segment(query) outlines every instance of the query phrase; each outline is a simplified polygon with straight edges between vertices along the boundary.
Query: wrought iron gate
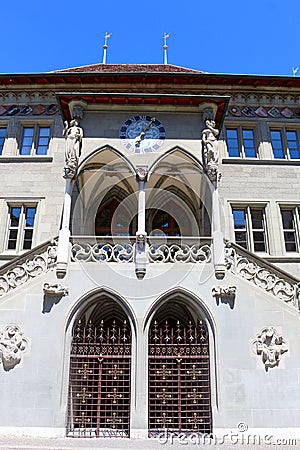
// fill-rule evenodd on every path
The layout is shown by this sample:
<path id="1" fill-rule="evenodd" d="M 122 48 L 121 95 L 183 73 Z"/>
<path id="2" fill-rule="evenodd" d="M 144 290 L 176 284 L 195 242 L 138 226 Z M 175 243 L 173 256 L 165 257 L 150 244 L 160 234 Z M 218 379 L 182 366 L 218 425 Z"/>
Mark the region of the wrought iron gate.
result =
<path id="1" fill-rule="evenodd" d="M 93 326 L 91 322 L 85 327 L 79 320 L 73 336 L 71 352 L 69 394 L 68 417 L 68 436 L 79 437 L 129 437 L 130 401 L 130 372 L 131 350 L 131 334 L 126 322 L 114 320 L 104 323 L 102 320 L 98 326 Z"/>
<path id="2" fill-rule="evenodd" d="M 201 320 L 196 328 L 190 321 L 188 326 L 182 326 L 180 322 L 166 321 L 161 327 L 155 321 L 150 332 L 149 353 L 149 436 L 153 437 L 165 430 L 175 433 L 183 432 L 188 433 L 211 433 L 211 419 L 210 378 L 209 361 L 209 352 L 208 331 Z"/>

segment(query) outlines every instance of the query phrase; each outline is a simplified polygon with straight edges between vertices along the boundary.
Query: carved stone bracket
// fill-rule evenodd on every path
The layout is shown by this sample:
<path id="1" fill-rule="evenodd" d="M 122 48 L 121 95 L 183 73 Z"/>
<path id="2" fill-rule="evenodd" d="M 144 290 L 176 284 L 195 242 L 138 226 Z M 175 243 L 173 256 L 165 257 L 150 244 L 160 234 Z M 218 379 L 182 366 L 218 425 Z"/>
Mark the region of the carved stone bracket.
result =
<path id="1" fill-rule="evenodd" d="M 148 166 L 136 166 L 136 174 L 138 181 L 147 181 L 148 173 Z"/>
<path id="2" fill-rule="evenodd" d="M 39 249 L 39 253 L 34 252 L 24 260 L 19 261 L 12 263 L 0 270 L 0 297 L 10 291 L 41 274 L 44 273 L 53 268 L 56 263 L 57 242 L 53 239 L 50 243 Z"/>
<path id="3" fill-rule="evenodd" d="M 13 368 L 21 361 L 22 354 L 25 353 L 28 347 L 28 341 L 23 335 L 18 326 L 14 324 L 9 324 L 11 325 L 6 326 L 3 332 L 0 333 L 0 362 L 2 362 L 4 370 L 8 371 Z"/>
<path id="4" fill-rule="evenodd" d="M 66 296 L 70 293 L 69 292 L 68 288 L 63 286 L 60 284 L 53 284 L 45 283 L 43 287 L 43 291 L 45 295 L 54 296 Z"/>
<path id="5" fill-rule="evenodd" d="M 214 286 L 212 289 L 212 295 L 215 297 L 232 297 L 234 298 L 236 294 L 236 286 Z"/>
<path id="6" fill-rule="evenodd" d="M 280 271 L 276 272 L 276 267 L 273 271 L 269 265 L 264 266 L 264 262 L 257 257 L 253 257 L 244 255 L 242 251 L 240 254 L 238 249 L 234 248 L 231 243 L 227 243 L 225 250 L 225 260 L 227 269 L 233 273 L 241 276 L 262 289 L 287 303 L 291 303 L 299 311 L 300 291 L 299 283 L 293 282 L 289 279 L 285 279 L 284 274 L 281 275 Z"/>
<path id="7" fill-rule="evenodd" d="M 286 342 L 283 338 L 279 331 L 272 326 L 267 326 L 261 330 L 261 332 L 257 334 L 256 338 L 252 344 L 253 350 L 256 355 L 261 356 L 266 372 L 270 368 L 278 366 L 281 358 L 282 354 L 288 351 L 288 347 Z"/>

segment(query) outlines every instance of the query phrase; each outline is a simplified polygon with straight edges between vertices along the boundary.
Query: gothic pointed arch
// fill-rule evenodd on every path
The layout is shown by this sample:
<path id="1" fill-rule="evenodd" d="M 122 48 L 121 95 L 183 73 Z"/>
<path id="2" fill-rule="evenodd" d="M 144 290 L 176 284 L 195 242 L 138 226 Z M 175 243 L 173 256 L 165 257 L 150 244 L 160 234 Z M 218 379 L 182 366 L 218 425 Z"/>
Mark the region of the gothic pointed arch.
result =
<path id="1" fill-rule="evenodd" d="M 117 195 L 120 199 L 122 196 L 122 201 L 134 193 L 136 189 L 135 174 L 134 168 L 127 158 L 111 146 L 106 145 L 88 155 L 82 162 L 78 171 L 77 186 L 72 199 L 73 206 L 72 225 L 72 235 L 88 235 L 90 236 L 95 234 L 95 226 L 96 216 L 100 205 L 110 196 L 112 192 L 116 193 L 121 192 L 125 195 Z M 114 202 L 113 211 L 117 206 L 117 202 Z"/>
<path id="2" fill-rule="evenodd" d="M 70 358 L 67 433 L 69 437 L 129 437 L 131 393 L 131 364 L 133 329 L 129 315 L 124 308 L 120 299 L 107 290 L 101 290 L 90 297 L 80 302 L 80 307 L 73 322 Z"/>
<path id="3" fill-rule="evenodd" d="M 202 165 L 199 159 L 191 154 L 186 150 L 179 147 L 175 147 L 157 159 L 150 169 L 149 174 L 148 188 L 150 189 L 146 205 L 148 212 L 147 222 L 149 230 L 154 230 L 154 233 L 159 234 L 156 229 L 168 236 L 210 236 L 211 232 L 211 223 L 210 219 L 211 211 L 211 195 L 206 176 L 203 171 Z"/>
<path id="4" fill-rule="evenodd" d="M 195 297 L 180 289 L 175 289 L 163 296 L 151 308 L 145 323 L 145 328 L 148 334 L 148 397 L 149 415 L 148 419 L 149 437 L 157 436 L 166 429 L 174 434 L 185 433 L 211 433 L 212 429 L 211 373 L 210 360 L 210 342 L 213 338 L 207 317 Z"/>

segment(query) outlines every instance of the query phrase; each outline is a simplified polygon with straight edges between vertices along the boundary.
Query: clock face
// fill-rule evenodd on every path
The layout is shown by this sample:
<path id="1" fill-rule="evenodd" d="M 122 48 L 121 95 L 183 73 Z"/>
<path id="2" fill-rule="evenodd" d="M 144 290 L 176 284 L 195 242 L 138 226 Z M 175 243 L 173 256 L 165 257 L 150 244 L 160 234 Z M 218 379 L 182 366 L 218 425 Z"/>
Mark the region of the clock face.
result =
<path id="1" fill-rule="evenodd" d="M 154 117 L 143 115 L 137 115 L 130 118 L 123 123 L 119 132 L 119 136 L 125 148 L 133 153 L 148 153 L 158 151 L 163 143 L 166 136 L 166 132 L 164 127 L 161 122 Z"/>

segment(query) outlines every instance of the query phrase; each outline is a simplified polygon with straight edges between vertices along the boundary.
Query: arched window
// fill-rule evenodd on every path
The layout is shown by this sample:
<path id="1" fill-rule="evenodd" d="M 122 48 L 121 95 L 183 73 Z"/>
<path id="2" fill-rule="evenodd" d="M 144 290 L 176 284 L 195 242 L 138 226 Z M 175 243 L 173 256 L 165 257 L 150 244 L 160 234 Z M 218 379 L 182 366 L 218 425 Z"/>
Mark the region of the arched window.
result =
<path id="1" fill-rule="evenodd" d="M 95 222 L 95 234 L 98 236 L 125 236 L 132 235 L 133 231 L 133 224 L 131 215 L 127 208 L 121 202 L 116 199 L 112 199 L 103 204 L 101 204 L 97 212 Z"/>
<path id="2" fill-rule="evenodd" d="M 148 210 L 149 219 L 148 222 L 148 229 L 147 231 L 153 235 L 161 235 L 162 233 L 167 236 L 192 236 L 192 229 L 191 222 L 187 214 L 183 209 L 183 208 L 171 200 L 172 201 L 167 202 L 163 209 L 152 210 Z"/>

